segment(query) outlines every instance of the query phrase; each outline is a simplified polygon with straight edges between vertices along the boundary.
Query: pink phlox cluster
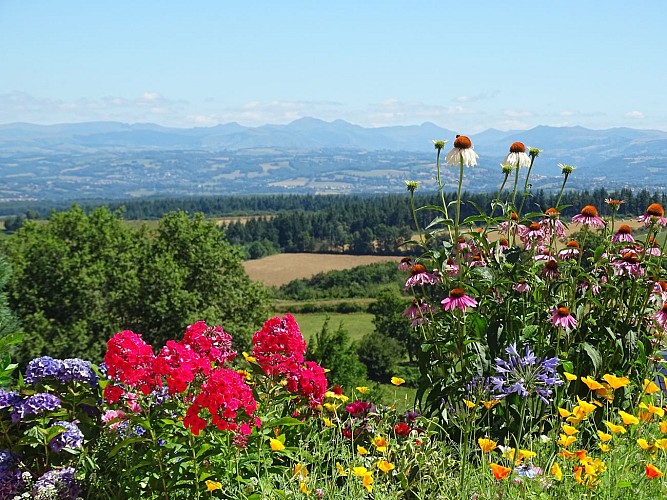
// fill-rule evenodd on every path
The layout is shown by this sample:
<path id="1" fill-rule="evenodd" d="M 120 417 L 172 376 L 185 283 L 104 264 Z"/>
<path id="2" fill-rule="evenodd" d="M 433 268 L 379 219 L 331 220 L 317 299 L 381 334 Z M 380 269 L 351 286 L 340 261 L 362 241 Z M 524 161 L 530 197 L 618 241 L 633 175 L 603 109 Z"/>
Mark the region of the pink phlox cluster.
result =
<path id="1" fill-rule="evenodd" d="M 117 334 L 108 341 L 107 350 L 104 360 L 109 376 L 116 379 L 130 387 L 136 387 L 145 395 L 149 394 L 153 389 L 160 385 L 158 378 L 154 370 L 155 356 L 151 346 L 145 343 L 140 336 L 129 330 L 125 330 Z"/>
<path id="2" fill-rule="evenodd" d="M 190 429 L 193 434 L 197 435 L 207 426 L 207 421 L 199 415 L 202 409 L 207 409 L 211 416 L 211 423 L 220 430 L 233 432 L 237 432 L 243 435 L 250 435 L 253 426 L 259 427 L 260 423 L 259 418 L 252 418 L 257 407 L 257 403 L 250 388 L 245 382 L 244 377 L 236 371 L 225 368 L 218 368 L 212 372 L 202 386 L 200 391 L 187 411 L 183 422 L 186 428 Z"/>
<path id="3" fill-rule="evenodd" d="M 207 358 L 212 362 L 223 364 L 226 362 L 231 362 L 235 357 L 237 353 L 232 348 L 232 337 L 227 333 L 220 326 L 208 327 L 204 321 L 199 321 L 187 327 L 186 331 L 180 344 L 187 346 L 199 355 Z"/>
<path id="4" fill-rule="evenodd" d="M 304 357 L 306 350 L 306 345 L 300 332 L 297 323 L 292 315 L 286 314 L 283 318 L 275 317 L 266 321 L 261 330 L 255 333 L 252 339 L 253 349 L 252 354 L 263 371 L 268 375 L 281 375 L 295 372 L 304 361 Z"/>
<path id="5" fill-rule="evenodd" d="M 327 388 L 327 381 L 324 369 L 316 363 L 311 361 L 307 361 L 294 372 L 287 377 L 287 390 L 294 394 L 297 394 L 308 401 L 311 407 L 315 407 L 322 404 Z"/>
<path id="6" fill-rule="evenodd" d="M 167 342 L 158 355 L 155 361 L 154 369 L 157 374 L 165 378 L 170 394 L 182 393 L 187 390 L 189 384 L 194 381 L 196 375 L 200 373 L 205 376 L 210 375 L 212 368 L 211 362 L 208 357 L 201 356 L 188 346 L 172 340 Z"/>

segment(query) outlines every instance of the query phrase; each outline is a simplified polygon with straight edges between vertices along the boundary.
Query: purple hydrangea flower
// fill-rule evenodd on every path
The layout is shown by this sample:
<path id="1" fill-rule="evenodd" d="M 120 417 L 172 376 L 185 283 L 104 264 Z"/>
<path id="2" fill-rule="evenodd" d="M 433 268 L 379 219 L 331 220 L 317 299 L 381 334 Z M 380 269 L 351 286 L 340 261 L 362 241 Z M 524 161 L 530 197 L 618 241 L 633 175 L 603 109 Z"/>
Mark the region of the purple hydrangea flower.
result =
<path id="1" fill-rule="evenodd" d="M 96 388 L 98 385 L 99 378 L 92 368 L 91 362 L 77 358 L 70 358 L 62 361 L 62 371 L 57 375 L 58 380 L 64 383 L 72 382 L 72 380 L 82 382 L 88 383 L 92 388 Z"/>
<path id="2" fill-rule="evenodd" d="M 82 489 L 75 479 L 74 476 L 75 471 L 73 467 L 67 467 L 62 469 L 55 469 L 45 472 L 35 483 L 32 494 L 36 498 L 57 498 L 60 500 L 75 500 L 81 494 Z"/>
<path id="3" fill-rule="evenodd" d="M 53 438 L 48 444 L 55 453 L 60 453 L 63 448 L 77 449 L 82 447 L 84 438 L 83 434 L 74 422 L 61 421 L 57 421 L 52 425 L 63 427 L 65 431 Z"/>
<path id="4" fill-rule="evenodd" d="M 62 371 L 62 361 L 48 356 L 44 356 L 42 357 L 33 359 L 28 364 L 24 379 L 26 384 L 35 384 L 47 377 L 56 377 Z"/>
<path id="5" fill-rule="evenodd" d="M 55 410 L 55 409 L 60 408 L 61 404 L 60 400 L 57 396 L 46 393 L 37 393 L 27 398 L 23 402 L 20 414 L 21 418 L 26 415 L 33 414 L 38 414 L 47 411 Z"/>
<path id="6" fill-rule="evenodd" d="M 16 391 L 7 391 L 3 389 L 0 389 L 0 409 L 13 409 L 19 406 L 22 400 Z"/>
<path id="7" fill-rule="evenodd" d="M 527 345 L 525 355 L 521 356 L 517 351 L 516 344 L 512 344 L 505 350 L 509 357 L 507 361 L 499 358 L 494 359 L 494 367 L 497 375 L 490 378 L 490 382 L 496 399 L 501 399 L 514 393 L 523 398 L 536 394 L 546 403 L 550 402 L 554 388 L 564 383 L 557 372 L 558 358 L 554 357 L 543 359 L 535 356 Z"/>

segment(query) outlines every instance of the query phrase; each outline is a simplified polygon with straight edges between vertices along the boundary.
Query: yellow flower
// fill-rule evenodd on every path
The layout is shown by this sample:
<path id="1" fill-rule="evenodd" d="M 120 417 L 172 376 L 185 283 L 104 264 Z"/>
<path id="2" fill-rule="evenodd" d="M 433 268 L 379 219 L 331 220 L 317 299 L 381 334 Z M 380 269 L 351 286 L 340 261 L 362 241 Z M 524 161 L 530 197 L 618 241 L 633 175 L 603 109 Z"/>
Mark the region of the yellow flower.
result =
<path id="1" fill-rule="evenodd" d="M 536 456 L 536 452 L 531 451 L 529 450 L 519 449 L 519 456 L 518 456 L 516 461 L 517 463 L 521 462 L 524 458 L 532 458 Z"/>
<path id="2" fill-rule="evenodd" d="M 602 452 L 607 452 L 611 449 L 609 445 L 602 443 L 597 444 Z"/>
<path id="3" fill-rule="evenodd" d="M 313 490 L 309 490 L 306 482 L 300 482 L 299 485 L 300 485 L 300 489 L 302 493 L 307 495 L 311 493 L 312 491 Z"/>
<path id="4" fill-rule="evenodd" d="M 599 437 L 602 442 L 607 442 L 611 440 L 612 439 L 612 435 L 604 432 L 602 430 L 598 430 L 597 433 Z"/>
<path id="5" fill-rule="evenodd" d="M 489 410 L 491 409 L 500 403 L 502 401 L 495 399 L 487 401 L 482 401 L 482 403 L 488 411 Z"/>
<path id="6" fill-rule="evenodd" d="M 356 387 L 356 389 L 359 393 L 364 394 L 366 394 L 369 389 L 368 387 L 364 386 L 359 386 L 361 387 Z"/>
<path id="7" fill-rule="evenodd" d="M 369 473 L 363 477 L 362 484 L 365 489 L 369 492 L 372 492 L 373 486 L 372 488 L 373 479 L 372 475 Z"/>
<path id="8" fill-rule="evenodd" d="M 605 374 L 602 378 L 615 390 L 626 386 L 630 384 L 630 380 L 626 377 L 618 377 L 612 374 Z"/>
<path id="9" fill-rule="evenodd" d="M 207 489 L 209 492 L 222 489 L 222 483 L 221 483 L 217 481 L 210 480 L 206 480 L 205 482 Z"/>
<path id="10" fill-rule="evenodd" d="M 299 479 L 304 481 L 307 479 L 308 475 L 308 471 L 306 466 L 300 463 L 297 463 L 294 468 L 294 470 L 293 475 Z"/>
<path id="11" fill-rule="evenodd" d="M 562 481 L 563 475 L 562 470 L 557 462 L 554 462 L 554 463 L 550 471 L 550 472 L 554 477 L 557 481 Z"/>
<path id="12" fill-rule="evenodd" d="M 658 438 L 655 442 L 655 445 L 660 449 L 664 451 L 667 451 L 667 439 L 663 438 L 659 439 Z"/>
<path id="13" fill-rule="evenodd" d="M 513 460 L 515 455 L 515 448 L 513 448 L 505 446 L 499 446 L 499 450 L 500 449 L 502 453 L 502 457 L 508 460 Z"/>
<path id="14" fill-rule="evenodd" d="M 559 413 L 562 418 L 566 418 L 573 414 L 568 410 L 564 408 L 559 407 L 558 410 Z"/>
<path id="15" fill-rule="evenodd" d="M 332 421 L 329 419 L 325 417 L 323 417 L 323 421 L 325 425 L 325 426 L 330 427 L 333 425 Z"/>
<path id="16" fill-rule="evenodd" d="M 557 442 L 557 444 L 564 447 L 568 447 L 573 444 L 576 440 L 576 436 L 568 436 L 565 434 L 560 434 L 560 438 Z"/>
<path id="17" fill-rule="evenodd" d="M 483 453 L 489 453 L 494 450 L 497 446 L 496 442 L 490 439 L 486 438 L 478 438 L 478 443 Z"/>
<path id="18" fill-rule="evenodd" d="M 591 391 L 604 388 L 604 386 L 590 377 L 581 377 L 581 381 L 584 382 Z"/>
<path id="19" fill-rule="evenodd" d="M 360 466 L 352 468 L 352 472 L 355 476 L 360 477 L 362 477 L 369 474 L 369 472 L 367 468 L 362 466 Z"/>
<path id="20" fill-rule="evenodd" d="M 586 414 L 590 413 L 596 409 L 597 407 L 596 405 L 580 399 L 580 398 L 576 398 L 578 399 L 578 405 L 585 413 Z"/>
<path id="21" fill-rule="evenodd" d="M 357 450 L 360 455 L 364 455 L 368 454 L 368 450 L 362 446 L 358 445 L 357 446 Z"/>
<path id="22" fill-rule="evenodd" d="M 372 443 L 376 448 L 379 452 L 385 452 L 387 449 L 387 442 L 386 438 L 381 436 L 378 436 L 371 439 Z"/>
<path id="23" fill-rule="evenodd" d="M 343 476 L 347 476 L 348 474 L 339 462 L 336 462 L 336 468 L 339 475 Z"/>
<path id="24" fill-rule="evenodd" d="M 659 424 L 661 434 L 662 433 L 667 433 L 667 421 L 662 421 Z"/>
<path id="25" fill-rule="evenodd" d="M 270 447 L 272 451 L 282 451 L 285 447 L 285 445 L 280 440 L 272 438 L 270 438 Z"/>
<path id="26" fill-rule="evenodd" d="M 245 361 L 252 363 L 256 362 L 256 358 L 250 355 L 246 352 L 242 352 L 242 354 L 244 357 Z"/>
<path id="27" fill-rule="evenodd" d="M 572 381 L 577 380 L 578 376 L 569 372 L 565 371 L 563 374 L 565 378 L 569 381 Z M 561 474 L 562 476 L 562 473 Z"/>
<path id="28" fill-rule="evenodd" d="M 661 418 L 664 417 L 664 409 L 660 407 L 655 406 L 651 403 L 650 402 L 647 406 L 645 403 L 640 403 L 639 407 L 644 409 L 648 411 L 648 413 L 652 415 L 656 415 Z"/>
<path id="29" fill-rule="evenodd" d="M 399 386 L 406 382 L 405 381 L 405 380 L 399 377 L 395 377 L 395 376 L 391 378 L 391 383 L 396 386 Z"/>
<path id="30" fill-rule="evenodd" d="M 660 388 L 652 381 L 647 380 L 649 379 L 644 379 L 644 383 L 643 384 L 645 393 L 650 394 L 661 391 L 660 390 Z"/>
<path id="31" fill-rule="evenodd" d="M 476 405 L 475 403 L 469 400 L 465 399 L 463 399 L 464 404 L 466 405 L 468 409 L 471 409 L 475 407 Z"/>
<path id="32" fill-rule="evenodd" d="M 387 473 L 394 469 L 396 469 L 395 468 L 394 464 L 385 460 L 381 460 L 377 462 L 377 466 L 382 472 Z"/>
<path id="33" fill-rule="evenodd" d="M 611 433 L 615 434 L 617 433 L 621 433 L 623 434 L 627 432 L 625 428 L 623 426 L 614 424 L 608 421 L 604 421 L 605 425 L 607 426 Z"/>
<path id="34" fill-rule="evenodd" d="M 326 410 L 333 413 L 334 412 L 335 412 L 338 407 L 338 405 L 331 403 L 324 403 L 324 405 L 323 405 Z"/>
<path id="35" fill-rule="evenodd" d="M 579 432 L 576 428 L 570 425 L 564 424 L 562 424 L 562 428 L 564 432 L 567 436 L 571 436 Z"/>
<path id="36" fill-rule="evenodd" d="M 621 410 L 621 411 L 618 412 L 621 417 L 624 424 L 625 425 L 635 425 L 639 423 L 639 419 L 633 415 L 625 412 Z"/>

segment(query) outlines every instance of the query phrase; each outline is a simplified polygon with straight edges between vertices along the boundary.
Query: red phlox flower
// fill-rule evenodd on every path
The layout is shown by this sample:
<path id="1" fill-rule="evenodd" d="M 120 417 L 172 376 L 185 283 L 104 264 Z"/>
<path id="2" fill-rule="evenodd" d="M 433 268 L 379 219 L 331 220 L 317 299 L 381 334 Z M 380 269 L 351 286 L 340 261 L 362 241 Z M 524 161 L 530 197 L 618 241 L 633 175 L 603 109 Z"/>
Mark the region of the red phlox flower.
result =
<path id="1" fill-rule="evenodd" d="M 151 346 L 145 343 L 140 336 L 128 330 L 115 334 L 107 343 L 107 352 L 104 359 L 110 377 L 115 378 L 128 386 L 138 388 L 145 394 L 149 393 L 160 384 L 154 372 L 154 365 L 155 357 Z"/>
<path id="2" fill-rule="evenodd" d="M 199 355 L 207 358 L 212 362 L 220 364 L 233 360 L 237 353 L 232 348 L 232 339 L 230 335 L 223 330 L 221 326 L 209 327 L 203 320 L 187 327 L 186 331 L 183 338 L 180 343 L 190 348 Z"/>
<path id="3" fill-rule="evenodd" d="M 267 375 L 277 375 L 294 373 L 304 361 L 304 355 L 306 351 L 306 344 L 299 330 L 298 325 L 292 315 L 286 314 L 283 318 L 275 317 L 265 322 L 261 330 L 255 333 L 252 339 L 253 349 L 252 354 L 256 359 L 259 365 Z"/>
<path id="4" fill-rule="evenodd" d="M 209 375 L 211 371 L 211 362 L 208 357 L 201 356 L 189 347 L 173 340 L 167 342 L 158 355 L 154 365 L 156 374 L 160 375 L 165 377 L 169 390 L 169 394 L 183 393 L 195 378 L 197 374 Z"/>
<path id="5" fill-rule="evenodd" d="M 309 404 L 313 407 L 322 404 L 327 387 L 327 381 L 324 369 L 315 362 L 308 361 L 295 372 L 287 378 L 287 390 L 309 400 Z"/>
<path id="6" fill-rule="evenodd" d="M 394 430 L 396 434 L 396 435 L 404 437 L 408 436 L 412 430 L 411 426 L 405 422 L 400 422 L 399 424 L 395 425 Z"/>
<path id="7" fill-rule="evenodd" d="M 104 398 L 107 403 L 112 404 L 118 402 L 124 393 L 123 389 L 117 386 L 110 383 L 104 389 Z"/>

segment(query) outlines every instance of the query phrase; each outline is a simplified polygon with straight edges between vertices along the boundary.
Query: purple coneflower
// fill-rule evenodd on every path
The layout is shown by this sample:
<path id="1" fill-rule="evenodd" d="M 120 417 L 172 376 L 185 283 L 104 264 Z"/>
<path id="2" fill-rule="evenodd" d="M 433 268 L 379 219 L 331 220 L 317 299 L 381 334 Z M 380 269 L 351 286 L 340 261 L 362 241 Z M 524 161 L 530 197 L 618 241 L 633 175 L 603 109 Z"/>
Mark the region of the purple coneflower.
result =
<path id="1" fill-rule="evenodd" d="M 637 255 L 634 251 L 628 251 L 623 253 L 620 259 L 615 260 L 611 265 L 614 266 L 616 275 L 624 275 L 633 277 L 642 276 L 644 275 L 644 271 L 639 262 L 639 259 Z"/>
<path id="2" fill-rule="evenodd" d="M 398 270 L 406 271 L 411 269 L 411 268 L 414 264 L 413 260 L 409 257 L 403 257 L 400 261 L 398 265 Z"/>
<path id="3" fill-rule="evenodd" d="M 455 140 L 453 149 L 448 152 L 445 160 L 448 165 L 457 166 L 461 165 L 466 166 L 475 166 L 477 163 L 478 156 L 473 149 L 471 140 L 467 136 L 457 135 Z"/>
<path id="4" fill-rule="evenodd" d="M 510 147 L 510 152 L 506 157 L 503 163 L 515 167 L 529 167 L 531 162 L 530 158 L 526 152 L 526 148 L 524 144 L 520 142 L 514 142 Z"/>
<path id="5" fill-rule="evenodd" d="M 482 255 L 480 252 L 476 252 L 467 262 L 469 267 L 483 267 L 487 266 L 487 264 L 484 260 Z"/>
<path id="6" fill-rule="evenodd" d="M 560 273 L 558 267 L 558 263 L 555 259 L 551 258 L 547 260 L 544 267 L 540 272 L 541 275 L 548 277 L 552 279 L 559 277 Z"/>
<path id="7" fill-rule="evenodd" d="M 411 305 L 402 312 L 402 316 L 410 320 L 411 320 L 411 327 L 416 327 L 424 323 L 428 323 L 429 321 L 427 315 L 433 312 L 432 306 L 420 299 L 414 299 Z"/>
<path id="8" fill-rule="evenodd" d="M 633 242 L 635 241 L 632 235 L 632 230 L 630 226 L 626 224 L 620 225 L 616 233 L 612 237 L 612 243 L 625 242 Z"/>
<path id="9" fill-rule="evenodd" d="M 564 305 L 560 305 L 554 308 L 550 311 L 552 315 L 551 320 L 555 327 L 562 327 L 568 330 L 575 328 L 577 326 L 577 322 L 575 318 L 570 314 L 570 310 Z"/>
<path id="10" fill-rule="evenodd" d="M 518 292 L 521 293 L 527 293 L 531 291 L 531 287 L 530 286 L 525 280 L 521 279 L 520 278 L 514 286 L 513 284 L 513 289 Z"/>
<path id="11" fill-rule="evenodd" d="M 565 226 L 559 218 L 559 212 L 554 208 L 550 208 L 545 211 L 546 217 L 539 222 L 545 234 L 550 237 L 556 236 L 558 238 L 564 238 L 566 235 L 565 230 Z"/>
<path id="12" fill-rule="evenodd" d="M 459 271 L 459 267 L 452 258 L 448 258 L 446 262 L 443 267 L 443 269 L 447 276 L 451 278 L 457 276 Z"/>
<path id="13" fill-rule="evenodd" d="M 457 308 L 464 312 L 467 307 L 477 307 L 477 301 L 466 295 L 464 288 L 455 288 L 450 291 L 449 296 L 441 301 L 442 306 L 444 311 L 449 311 Z"/>
<path id="14" fill-rule="evenodd" d="M 533 259 L 536 261 L 543 261 L 552 260 L 553 258 L 549 249 L 544 247 L 536 247 L 535 251 L 538 252 L 534 255 Z"/>
<path id="15" fill-rule="evenodd" d="M 572 221 L 579 224 L 585 224 L 591 226 L 600 228 L 604 228 L 606 224 L 604 220 L 598 216 L 598 211 L 593 205 L 589 205 L 584 206 L 579 214 L 572 217 Z"/>
<path id="16" fill-rule="evenodd" d="M 504 253 L 509 247 L 509 243 L 507 239 L 504 237 L 500 237 L 496 245 L 497 248 L 500 253 Z"/>
<path id="17" fill-rule="evenodd" d="M 507 234 L 508 238 L 512 236 L 517 234 L 519 227 L 519 219 L 518 215 L 514 212 L 512 212 L 508 221 L 504 221 L 500 223 L 498 229 L 501 234 Z"/>
<path id="18" fill-rule="evenodd" d="M 536 222 L 532 222 L 527 226 L 519 226 L 519 235 L 522 242 L 527 243 L 533 243 L 541 241 L 545 238 L 545 234 L 540 224 Z"/>
<path id="19" fill-rule="evenodd" d="M 571 240 L 566 244 L 566 248 L 562 250 L 558 253 L 558 257 L 564 260 L 575 258 L 579 255 L 580 251 L 580 247 L 577 241 Z"/>
<path id="20" fill-rule="evenodd" d="M 647 207 L 645 215 L 639 217 L 638 221 L 643 223 L 647 227 L 653 223 L 656 223 L 661 226 L 667 226 L 667 220 L 664 216 L 665 214 L 664 209 L 661 204 L 657 203 L 653 203 Z"/>
<path id="21" fill-rule="evenodd" d="M 649 239 L 648 243 L 645 248 L 644 251 L 646 255 L 660 256 L 661 254 L 660 246 L 659 245 L 655 238 L 651 236 Z"/>
<path id="22" fill-rule="evenodd" d="M 406 282 L 405 286 L 405 290 L 408 290 L 414 286 L 433 285 L 440 282 L 440 277 L 435 273 L 428 273 L 424 265 L 420 264 L 414 264 L 411 268 L 411 275 Z"/>
<path id="23" fill-rule="evenodd" d="M 662 307 L 662 308 L 652 315 L 653 319 L 655 319 L 659 326 L 664 329 L 667 322 L 667 302 L 665 302 Z"/>

